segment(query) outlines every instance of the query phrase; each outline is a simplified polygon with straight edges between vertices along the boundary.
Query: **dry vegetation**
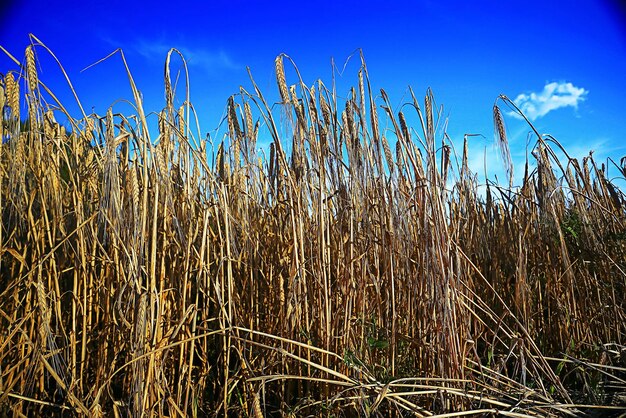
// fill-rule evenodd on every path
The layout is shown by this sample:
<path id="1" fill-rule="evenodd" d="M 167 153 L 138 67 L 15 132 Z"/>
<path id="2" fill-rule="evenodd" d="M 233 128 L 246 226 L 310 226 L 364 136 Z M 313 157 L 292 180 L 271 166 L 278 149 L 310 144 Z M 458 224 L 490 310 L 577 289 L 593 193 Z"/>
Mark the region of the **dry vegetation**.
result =
<path id="1" fill-rule="evenodd" d="M 358 73 L 357 85 L 343 101 L 320 81 L 309 87 L 298 78 L 290 87 L 285 78 L 286 56 L 275 59 L 280 104 L 271 107 L 256 86 L 227 99 L 227 134 L 217 144 L 192 136 L 193 108 L 187 98 L 178 99 L 169 74 L 171 51 L 165 66 L 165 107 L 158 115 L 146 116 L 129 70 L 137 114 L 69 115 L 38 76 L 34 53 L 50 53 L 35 38 L 19 70 L 2 75 L 2 145 L 0 149 L 0 416 L 62 415 L 125 416 L 304 416 L 430 416 L 437 415 L 571 416 L 623 413 L 626 380 L 626 198 L 607 177 L 608 168 L 589 157 L 580 160 L 556 157 L 557 141 L 537 132 L 532 155 L 536 168 L 525 172 L 520 188 L 490 186 L 479 194 L 477 178 L 468 168 L 467 146 L 457 158 L 444 131 L 431 92 L 394 111 L 384 91 L 372 92 L 364 62 Z M 509 151 L 499 106 L 513 104 L 502 95 L 493 106 L 497 135 L 505 160 Z M 158 119 L 158 138 L 150 138 L 148 121 Z M 270 138 L 271 144 L 264 156 L 255 142 Z M 54 121 L 64 112 L 70 121 L 68 130 Z M 408 111 L 420 122 L 414 128 L 406 125 Z M 614 167 L 626 177 L 624 161 Z"/>

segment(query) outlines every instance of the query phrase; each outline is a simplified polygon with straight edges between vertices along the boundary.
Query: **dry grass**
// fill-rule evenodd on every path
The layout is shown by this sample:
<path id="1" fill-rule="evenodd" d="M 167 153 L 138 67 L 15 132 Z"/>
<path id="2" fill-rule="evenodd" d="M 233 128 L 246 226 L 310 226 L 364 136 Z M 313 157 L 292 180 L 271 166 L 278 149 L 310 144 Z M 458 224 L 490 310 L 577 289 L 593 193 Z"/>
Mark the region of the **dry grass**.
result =
<path id="1" fill-rule="evenodd" d="M 38 77 L 34 51 L 48 53 L 35 37 L 35 45 L 27 49 L 24 72 L 6 74 L 1 81 L 7 104 L 2 113 L 3 144 L 0 150 L 0 251 L 0 411 L 3 415 L 186 416 L 224 415 L 431 416 L 501 415 L 508 416 L 580 415 L 591 411 L 618 412 L 626 385 L 626 215 L 624 193 L 608 180 L 607 169 L 592 158 L 559 160 L 553 150 L 561 147 L 551 136 L 537 136 L 533 154 L 537 168 L 526 172 L 520 188 L 489 185 L 484 197 L 467 165 L 467 145 L 457 168 L 430 90 L 422 107 L 414 95 L 404 112 L 415 111 L 421 125 L 417 131 L 407 126 L 406 115 L 393 109 L 385 92 L 372 92 L 364 61 L 358 75 L 358 85 L 343 103 L 321 81 L 310 87 L 300 80 L 288 87 L 282 55 L 275 62 L 281 104 L 273 110 L 252 80 L 254 94 L 244 90 L 227 100 L 227 132 L 219 146 L 193 137 L 190 122 L 194 117 L 188 90 L 178 110 L 167 57 L 165 108 L 157 115 L 158 138 L 151 138 L 138 92 L 128 71 L 138 113 L 70 116 Z M 510 160 L 501 111 L 495 106 L 494 118 L 502 152 Z M 271 138 L 268 156 L 256 154 L 260 134 Z M 68 132 L 54 120 L 62 113 L 71 120 Z M 29 120 L 20 122 L 18 103 L 27 104 Z M 19 83 L 29 86 L 20 96 Z"/>

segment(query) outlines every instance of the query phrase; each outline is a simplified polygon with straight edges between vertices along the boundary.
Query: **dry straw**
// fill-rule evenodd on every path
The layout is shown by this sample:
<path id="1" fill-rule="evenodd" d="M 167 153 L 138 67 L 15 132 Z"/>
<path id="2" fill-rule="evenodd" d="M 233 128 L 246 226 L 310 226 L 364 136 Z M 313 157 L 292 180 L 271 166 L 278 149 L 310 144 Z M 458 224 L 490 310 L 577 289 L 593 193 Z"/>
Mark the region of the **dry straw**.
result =
<path id="1" fill-rule="evenodd" d="M 460 166 L 431 91 L 398 110 L 384 91 L 374 96 L 363 59 L 358 68 L 356 88 L 343 92 L 318 82 L 309 90 L 300 79 L 289 89 L 282 55 L 275 60 L 278 91 L 283 106 L 271 106 L 251 78 L 254 94 L 243 91 L 227 100 L 227 128 L 221 137 L 198 140 L 191 135 L 192 108 L 188 94 L 177 113 L 173 107 L 175 92 L 166 69 L 164 107 L 154 118 L 146 117 L 129 70 L 138 116 L 118 114 L 112 107 L 103 115 L 67 115 L 72 130 L 58 130 L 43 102 L 64 110 L 36 74 L 36 55 L 28 47 L 25 72 L 8 72 L 3 80 L 8 108 L 2 115 L 5 135 L 0 152 L 0 250 L 0 415 L 29 416 L 72 414 L 111 416 L 285 416 L 462 416 L 467 415 L 572 416 L 623 409 L 626 307 L 622 296 L 626 282 L 625 197 L 608 170 L 590 156 L 581 161 L 557 158 L 564 150 L 552 137 L 537 134 L 531 155 L 537 168 L 527 172 L 519 188 L 490 183 L 483 189 L 470 167 L 466 140 Z M 35 124 L 19 125 L 19 84 L 25 81 L 31 113 L 43 116 L 45 136 Z M 493 114 L 497 141 L 510 165 L 503 113 L 494 105 Z M 158 142 L 149 138 L 151 120 L 158 125 Z M 255 156 L 255 141 L 270 147 Z M 31 100 L 38 88 L 43 100 Z"/>

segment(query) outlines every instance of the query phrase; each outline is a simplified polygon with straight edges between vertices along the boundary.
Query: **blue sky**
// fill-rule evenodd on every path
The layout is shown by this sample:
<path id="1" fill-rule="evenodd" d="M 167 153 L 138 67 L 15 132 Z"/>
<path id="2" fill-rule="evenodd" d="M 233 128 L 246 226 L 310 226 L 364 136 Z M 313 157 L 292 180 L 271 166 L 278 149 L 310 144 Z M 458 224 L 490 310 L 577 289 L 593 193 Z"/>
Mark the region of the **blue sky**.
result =
<path id="1" fill-rule="evenodd" d="M 472 168 L 481 171 L 486 158 L 489 172 L 503 175 L 493 145 L 492 105 L 499 94 L 505 94 L 522 107 L 540 132 L 554 135 L 574 156 L 583 157 L 591 148 L 600 159 L 610 156 L 617 161 L 626 154 L 626 117 L 626 8 L 617 1 L 591 0 L 561 2 L 527 1 L 433 1 L 339 2 L 225 1 L 172 3 L 120 1 L 19 1 L 0 7 L 0 45 L 21 59 L 32 32 L 56 54 L 68 73 L 87 112 L 105 113 L 111 104 L 116 112 L 133 113 L 120 99 L 132 100 L 132 94 L 119 56 L 80 72 L 116 49 L 122 47 L 148 111 L 158 111 L 164 107 L 163 68 L 168 49 L 178 47 L 189 61 L 191 99 L 199 114 L 202 133 L 210 132 L 219 139 L 216 129 L 229 96 L 239 91 L 239 86 L 252 90 L 245 67 L 249 67 L 264 94 L 278 101 L 273 70 L 275 56 L 284 52 L 294 59 L 307 85 L 321 79 L 329 86 L 332 80 L 331 58 L 340 70 L 349 56 L 360 47 L 364 52 L 374 90 L 384 88 L 396 107 L 409 100 L 407 88 L 410 84 L 419 98 L 431 87 L 438 105 L 444 105 L 444 116 L 448 118 L 447 132 L 460 150 L 464 133 L 485 135 L 471 138 Z M 513 116 L 505 115 L 517 180 L 521 176 L 529 128 Z M 42 80 L 50 86 L 67 106 L 73 100 L 60 72 L 42 49 L 37 50 Z M 350 60 L 341 76 L 337 75 L 340 96 L 357 83 L 358 59 Z M 0 55 L 0 73 L 16 67 L 6 57 Z M 288 83 L 296 83 L 294 72 L 287 69 Z M 180 68 L 180 62 L 174 61 L 172 69 Z M 77 107 L 70 107 L 78 118 Z"/>

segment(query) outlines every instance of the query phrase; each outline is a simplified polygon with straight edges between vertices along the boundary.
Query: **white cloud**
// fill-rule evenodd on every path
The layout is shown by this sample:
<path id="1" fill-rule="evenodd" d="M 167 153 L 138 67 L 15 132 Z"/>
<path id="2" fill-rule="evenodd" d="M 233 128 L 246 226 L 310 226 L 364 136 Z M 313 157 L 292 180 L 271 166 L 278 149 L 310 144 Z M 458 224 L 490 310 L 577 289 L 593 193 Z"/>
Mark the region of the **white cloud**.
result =
<path id="1" fill-rule="evenodd" d="M 535 120 L 554 110 L 564 107 L 572 107 L 577 108 L 578 104 L 583 101 L 588 93 L 586 89 L 577 87 L 569 82 L 552 82 L 545 85 L 543 91 L 539 92 L 532 92 L 529 94 L 519 94 L 513 101 L 531 121 Z M 519 117 L 516 112 L 508 112 L 509 115 Z"/>
<path id="2" fill-rule="evenodd" d="M 191 48 L 183 46 L 177 46 L 158 41 L 154 42 L 143 40 L 139 40 L 133 44 L 134 51 L 148 59 L 165 60 L 168 51 L 173 47 L 182 53 L 189 66 L 193 66 L 202 67 L 208 70 L 212 70 L 217 68 L 226 69 L 237 69 L 241 67 L 235 63 L 225 51 L 221 50 L 210 50 L 199 48 Z"/>

